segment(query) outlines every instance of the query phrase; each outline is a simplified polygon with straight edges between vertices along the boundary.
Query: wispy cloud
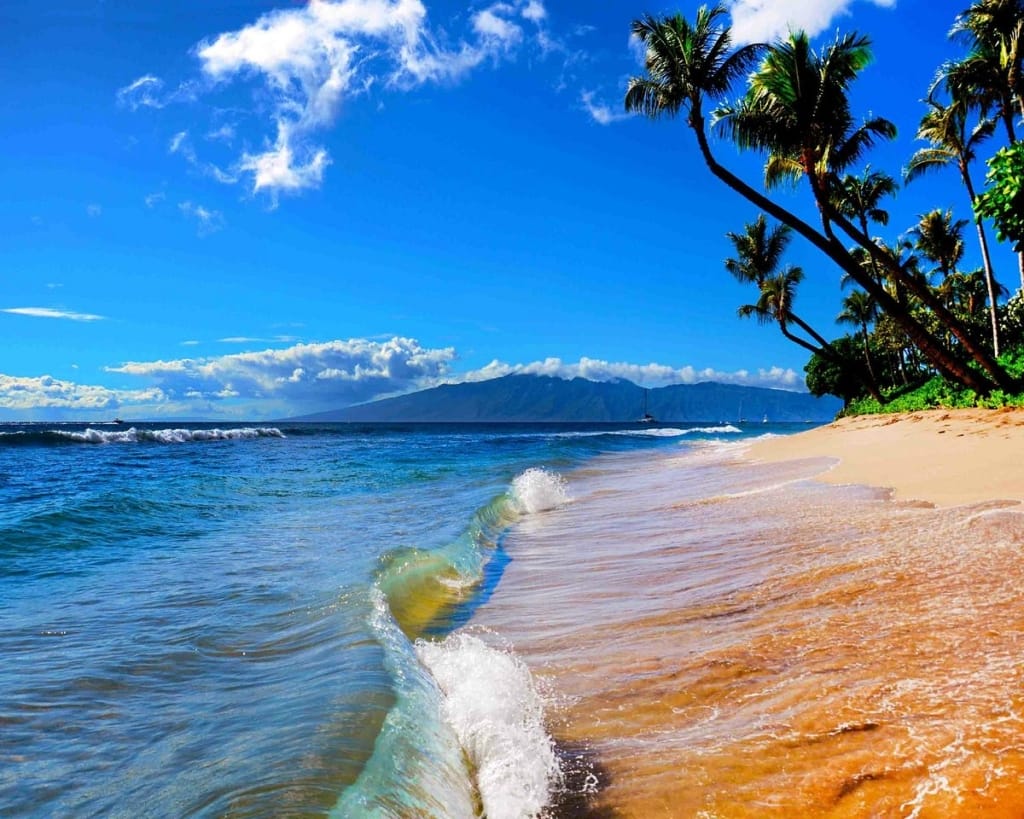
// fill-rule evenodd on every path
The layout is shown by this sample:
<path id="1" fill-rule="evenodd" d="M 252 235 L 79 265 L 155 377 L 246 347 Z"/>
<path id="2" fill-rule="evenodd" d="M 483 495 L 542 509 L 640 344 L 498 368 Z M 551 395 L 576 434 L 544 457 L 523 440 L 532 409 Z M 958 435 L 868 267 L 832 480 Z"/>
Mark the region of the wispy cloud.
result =
<path id="1" fill-rule="evenodd" d="M 220 211 L 211 210 L 190 201 L 186 201 L 179 204 L 179 210 L 187 217 L 195 221 L 197 225 L 197 232 L 199 236 L 207 236 L 222 229 L 225 224 L 223 216 Z"/>
<path id="2" fill-rule="evenodd" d="M 581 105 L 594 121 L 601 125 L 606 125 L 632 117 L 633 114 L 620 109 L 614 109 L 602 102 L 596 100 L 595 92 L 585 91 L 580 96 Z"/>
<path id="3" fill-rule="evenodd" d="M 97 203 L 90 203 L 86 208 L 86 212 L 89 217 L 93 218 L 97 218 L 102 215 L 103 209 L 101 205 Z"/>
<path id="4" fill-rule="evenodd" d="M 144 75 L 117 91 L 117 100 L 120 105 L 136 110 L 141 107 L 162 108 L 166 104 L 163 98 L 163 81 L 153 75 Z"/>
<path id="5" fill-rule="evenodd" d="M 728 7 L 732 17 L 732 31 L 734 39 L 740 43 L 761 42 L 785 36 L 792 30 L 804 30 L 812 37 L 829 28 L 835 18 L 849 13 L 849 8 L 856 0 L 817 0 L 813 2 L 802 0 L 731 0 Z M 896 6 L 896 0 L 867 0 L 878 6 L 889 8 Z"/>
<path id="6" fill-rule="evenodd" d="M 191 143 L 188 131 L 182 131 L 175 134 L 168 143 L 168 153 L 181 155 L 190 166 L 201 174 L 210 177 L 223 184 L 233 184 L 238 181 L 237 175 L 231 173 L 210 162 L 204 162 L 199 159 Z"/>
<path id="7" fill-rule="evenodd" d="M 144 202 L 147 208 L 153 209 L 159 202 L 166 200 L 166 195 L 162 192 L 154 192 L 144 197 Z"/>
<path id="8" fill-rule="evenodd" d="M 216 340 L 221 343 L 238 344 L 271 343 L 293 343 L 299 340 L 297 337 L 290 335 L 278 335 L 271 337 L 260 337 L 238 336 L 224 337 Z"/>
<path id="9" fill-rule="evenodd" d="M 14 307 L 12 308 L 0 308 L 0 312 L 27 316 L 39 318 L 62 319 L 84 322 L 103 320 L 107 317 L 99 315 L 78 312 L 55 308 L 41 307 Z"/>

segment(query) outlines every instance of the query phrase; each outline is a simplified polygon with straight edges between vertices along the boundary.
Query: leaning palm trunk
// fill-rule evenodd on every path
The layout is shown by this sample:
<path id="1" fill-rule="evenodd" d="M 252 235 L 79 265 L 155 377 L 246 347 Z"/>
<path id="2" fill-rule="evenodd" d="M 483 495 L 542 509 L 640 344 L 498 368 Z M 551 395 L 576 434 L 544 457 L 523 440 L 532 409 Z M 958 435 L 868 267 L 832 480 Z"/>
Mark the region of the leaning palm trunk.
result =
<path id="1" fill-rule="evenodd" d="M 709 146 L 702 112 L 698 108 L 689 112 L 688 123 L 696 134 L 698 145 L 705 163 L 714 175 L 749 201 L 798 233 L 824 253 L 876 300 L 880 308 L 894 319 L 927 359 L 943 376 L 981 394 L 986 394 L 996 387 L 1012 389 L 1012 379 L 987 355 L 986 370 L 991 377 L 973 370 L 955 356 L 933 335 L 910 315 L 909 311 L 900 305 L 883 286 L 864 271 L 836 239 L 830 240 L 796 216 L 753 188 L 723 166 L 714 157 Z M 916 295 L 916 282 L 882 258 L 875 246 L 872 256 L 901 284 Z M 945 309 L 941 308 L 944 316 L 959 324 Z M 968 351 L 978 350 L 970 339 Z"/>
<path id="2" fill-rule="evenodd" d="M 955 317 L 942 301 L 926 283 L 906 274 L 880 253 L 878 246 L 827 203 L 823 205 L 830 218 L 852 239 L 867 250 L 877 260 L 884 264 L 888 272 L 903 282 L 909 291 L 928 307 L 940 322 L 960 344 L 970 357 L 985 370 L 999 388 L 1011 390 L 1016 387 L 1013 380 L 990 354 L 979 345 L 959 319 Z M 971 390 L 975 388 L 965 383 Z"/>
<path id="3" fill-rule="evenodd" d="M 779 324 L 781 331 L 786 338 L 813 353 L 841 365 L 846 364 L 846 362 L 827 341 L 826 341 L 804 321 L 790 311 L 785 320 L 780 319 Z M 886 403 L 886 399 L 881 395 L 869 363 L 867 371 L 860 375 L 860 380 L 870 395 L 880 404 Z M 818 347 L 792 333 L 787 326 L 788 320 L 792 322 L 817 341 L 822 346 Z"/>

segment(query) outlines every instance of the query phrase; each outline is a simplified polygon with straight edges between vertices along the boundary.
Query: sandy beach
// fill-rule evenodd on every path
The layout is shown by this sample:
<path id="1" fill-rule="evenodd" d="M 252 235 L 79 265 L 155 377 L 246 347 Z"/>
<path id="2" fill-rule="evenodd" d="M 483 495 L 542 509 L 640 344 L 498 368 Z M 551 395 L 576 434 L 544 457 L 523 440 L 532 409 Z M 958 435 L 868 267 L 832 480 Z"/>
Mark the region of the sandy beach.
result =
<path id="1" fill-rule="evenodd" d="M 608 459 L 576 477 L 574 503 L 512 533 L 503 587 L 477 619 L 510 641 L 550 692 L 552 732 L 565 747 L 583 749 L 593 790 L 585 810 L 565 815 L 632 817 L 933 817 L 1019 817 L 1024 798 L 1024 721 L 1021 592 L 1024 582 L 1021 447 L 1024 412 L 936 412 L 845 420 L 795 436 L 693 449 L 657 459 Z"/>
<path id="2" fill-rule="evenodd" d="M 860 484 L 892 489 L 896 499 L 926 501 L 942 507 L 987 501 L 1024 499 L 1024 410 L 995 410 L 963 409 L 926 411 L 896 415 L 863 416 L 844 419 L 799 435 L 775 438 L 753 445 L 750 456 L 770 463 L 805 458 L 836 458 L 834 466 L 817 479 L 834 484 Z"/>

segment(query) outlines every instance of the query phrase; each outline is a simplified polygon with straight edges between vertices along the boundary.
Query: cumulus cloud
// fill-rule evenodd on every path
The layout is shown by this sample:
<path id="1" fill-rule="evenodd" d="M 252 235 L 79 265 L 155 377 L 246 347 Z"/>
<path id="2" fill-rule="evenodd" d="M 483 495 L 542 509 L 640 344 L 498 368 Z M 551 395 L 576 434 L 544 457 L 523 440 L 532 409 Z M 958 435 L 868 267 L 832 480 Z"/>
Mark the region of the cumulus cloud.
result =
<path id="1" fill-rule="evenodd" d="M 0 409 L 18 411 L 44 409 L 60 409 L 85 412 L 114 410 L 125 403 L 150 403 L 163 401 L 164 397 L 159 389 L 149 388 L 140 390 L 120 391 L 101 386 L 83 385 L 54 378 L 48 375 L 36 377 L 18 377 L 0 374 Z"/>
<path id="2" fill-rule="evenodd" d="M 836 17 L 847 14 L 854 0 L 817 0 L 811 3 L 804 0 L 730 0 L 729 9 L 732 19 L 732 32 L 735 41 L 739 43 L 761 42 L 785 36 L 792 30 L 805 30 L 811 37 L 827 29 Z M 890 8 L 895 6 L 897 0 L 868 0 L 878 6 Z"/>
<path id="3" fill-rule="evenodd" d="M 526 374 L 545 375 L 568 379 L 579 377 L 594 381 L 628 380 L 642 386 L 655 387 L 676 384 L 692 384 L 705 381 L 791 390 L 803 390 L 804 381 L 794 370 L 775 367 L 754 372 L 743 369 L 731 372 L 688 366 L 678 368 L 658 363 L 634 364 L 623 362 L 612 362 L 584 357 L 577 362 L 564 362 L 559 358 L 551 358 L 526 364 L 508 364 L 495 360 L 485 367 L 464 374 L 457 380 L 480 381 L 512 374 Z"/>
<path id="4" fill-rule="evenodd" d="M 302 7 L 270 11 L 245 27 L 215 35 L 199 43 L 196 50 L 207 90 L 243 82 L 254 84 L 260 104 L 256 114 L 270 116 L 261 141 L 246 140 L 250 147 L 237 158 L 229 172 L 198 160 L 183 131 L 172 139 L 171 150 L 205 172 L 231 183 L 242 175 L 256 192 L 266 192 L 274 205 L 281 192 L 297 192 L 319 186 L 332 159 L 324 147 L 315 143 L 315 133 L 333 124 L 343 103 L 377 86 L 406 91 L 424 84 L 457 80 L 477 66 L 509 57 L 529 39 L 541 47 L 549 40 L 543 28 L 547 13 L 542 0 L 502 0 L 470 13 L 464 38 L 453 38 L 446 30 L 430 28 L 423 0 L 312 0 Z M 183 93 L 180 89 L 172 95 L 163 94 L 163 81 L 147 74 L 119 91 L 118 102 L 134 110 L 143 107 L 160 108 Z M 234 126 L 209 132 L 209 138 L 231 142 L 236 134 Z"/>
<path id="5" fill-rule="evenodd" d="M 512 374 L 532 374 L 603 381 L 624 379 L 649 387 L 709 381 L 803 391 L 803 381 L 793 370 L 780 368 L 726 372 L 711 368 L 677 367 L 657 363 L 635 364 L 586 358 L 567 363 L 556 357 L 524 364 L 509 364 L 496 360 L 479 369 L 455 374 L 451 369 L 457 355 L 453 348 L 426 348 L 414 339 L 397 336 L 386 340 L 349 339 L 209 357 L 124 363 L 104 369 L 127 380 L 118 387 L 83 385 L 46 376 L 22 378 L 0 374 L 0 412 L 8 415 L 37 410 L 79 418 L 130 412 L 140 417 L 178 416 L 252 418 L 281 417 L 337 408 L 447 383 L 476 382 Z M 138 388 L 125 388 L 135 381 L 143 382 Z"/>
<path id="6" fill-rule="evenodd" d="M 147 379 L 171 400 L 216 401 L 233 398 L 259 405 L 272 402 L 277 406 L 288 404 L 295 413 L 307 408 L 331 408 L 370 400 L 383 395 L 408 391 L 437 383 L 447 374 L 456 352 L 451 348 L 425 348 L 413 339 L 395 337 L 384 342 L 359 339 L 295 345 L 285 349 L 238 353 L 214 357 L 147 362 L 127 362 L 106 371 Z"/>
<path id="7" fill-rule="evenodd" d="M 56 308 L 38 307 L 14 307 L 0 309 L 1 312 L 41 318 L 62 319 L 85 322 L 104 320 L 104 316 L 95 314 L 83 313 Z"/>
<path id="8" fill-rule="evenodd" d="M 224 218 L 220 211 L 210 210 L 200 205 L 195 204 L 190 201 L 186 201 L 179 204 L 179 210 L 187 217 L 196 222 L 198 236 L 206 236 L 221 230 L 224 226 Z"/>

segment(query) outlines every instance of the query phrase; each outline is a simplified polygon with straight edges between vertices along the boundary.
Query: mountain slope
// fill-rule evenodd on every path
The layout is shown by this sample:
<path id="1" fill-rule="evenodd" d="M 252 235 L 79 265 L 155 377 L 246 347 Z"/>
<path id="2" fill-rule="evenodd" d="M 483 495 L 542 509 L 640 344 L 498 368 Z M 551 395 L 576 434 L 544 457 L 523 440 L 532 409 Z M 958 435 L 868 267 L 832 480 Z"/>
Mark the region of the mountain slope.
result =
<path id="1" fill-rule="evenodd" d="M 527 422 L 531 421 L 566 422 L 626 422 L 638 420 L 643 411 L 644 390 L 629 381 L 595 382 L 579 378 L 570 380 L 538 375 L 510 375 L 486 381 L 442 386 L 410 394 L 293 419 L 304 421 L 433 422 Z M 771 421 L 830 421 L 842 406 L 838 400 L 779 390 L 704 382 L 692 385 L 675 385 L 648 390 L 648 411 L 659 421 L 734 421 L 743 419 L 759 421 L 766 417 Z"/>

